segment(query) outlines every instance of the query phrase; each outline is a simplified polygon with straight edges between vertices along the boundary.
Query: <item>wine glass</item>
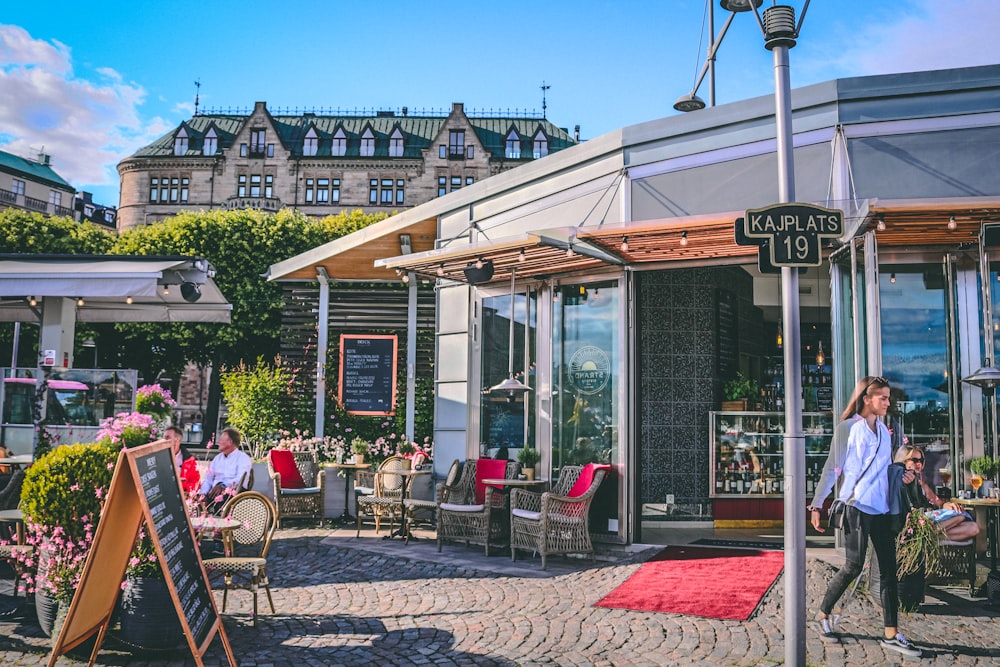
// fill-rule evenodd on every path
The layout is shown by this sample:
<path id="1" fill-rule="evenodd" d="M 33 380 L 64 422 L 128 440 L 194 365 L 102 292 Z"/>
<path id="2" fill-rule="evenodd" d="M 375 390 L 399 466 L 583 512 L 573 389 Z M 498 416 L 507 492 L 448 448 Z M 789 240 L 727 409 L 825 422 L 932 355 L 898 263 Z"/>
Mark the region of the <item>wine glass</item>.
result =
<path id="1" fill-rule="evenodd" d="M 983 479 L 981 475 L 974 473 L 972 473 L 969 478 L 969 481 L 973 489 L 976 496 L 978 496 L 978 491 L 982 485 Z"/>

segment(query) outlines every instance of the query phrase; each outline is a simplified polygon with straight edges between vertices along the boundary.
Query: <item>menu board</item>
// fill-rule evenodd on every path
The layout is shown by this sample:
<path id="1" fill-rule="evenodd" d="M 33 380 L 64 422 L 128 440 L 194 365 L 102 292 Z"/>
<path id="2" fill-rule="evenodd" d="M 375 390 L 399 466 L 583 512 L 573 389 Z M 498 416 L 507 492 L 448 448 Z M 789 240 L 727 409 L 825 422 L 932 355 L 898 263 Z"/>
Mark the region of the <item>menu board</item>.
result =
<path id="1" fill-rule="evenodd" d="M 177 482 L 176 472 L 170 448 L 135 457 L 135 464 L 139 475 L 140 489 L 146 500 L 153 523 L 150 527 L 151 536 L 159 542 L 159 547 L 163 555 L 161 566 L 172 581 L 189 630 L 199 647 L 204 643 L 217 617 L 211 593 L 202 572 L 180 488 Z"/>
<path id="2" fill-rule="evenodd" d="M 364 335 L 342 334 L 340 338 L 340 377 L 338 398 L 348 413 L 364 415 L 391 415 L 395 413 L 397 364 L 397 335 Z"/>

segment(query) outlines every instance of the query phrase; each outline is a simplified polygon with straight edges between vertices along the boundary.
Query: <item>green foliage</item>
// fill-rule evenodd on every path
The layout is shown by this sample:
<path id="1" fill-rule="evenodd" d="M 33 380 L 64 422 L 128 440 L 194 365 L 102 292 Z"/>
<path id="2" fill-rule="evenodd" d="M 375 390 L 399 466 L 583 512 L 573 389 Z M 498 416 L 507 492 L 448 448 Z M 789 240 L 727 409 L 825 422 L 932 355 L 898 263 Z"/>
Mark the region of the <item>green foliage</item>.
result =
<path id="1" fill-rule="evenodd" d="M 977 474 L 986 479 L 992 479 L 1000 468 L 1000 460 L 992 457 L 983 456 L 972 458 L 969 462 L 969 466 L 972 472 Z"/>
<path id="2" fill-rule="evenodd" d="M 282 365 L 281 357 L 277 357 L 273 365 L 264 362 L 262 358 L 258 358 L 254 366 L 249 366 L 242 362 L 234 368 L 223 368 L 221 375 L 223 397 L 229 411 L 228 422 L 239 430 L 252 444 L 275 440 L 279 431 L 291 429 L 294 425 L 289 423 L 290 388 L 293 380 L 293 374 Z"/>
<path id="3" fill-rule="evenodd" d="M 724 395 L 726 400 L 736 400 L 745 399 L 754 400 L 759 397 L 759 387 L 756 381 L 748 378 L 738 371 L 735 378 L 726 383 L 723 389 Z"/>
<path id="4" fill-rule="evenodd" d="M 83 520 L 84 515 L 94 520 L 99 515 L 104 495 L 109 485 L 118 453 L 118 448 L 95 444 L 75 444 L 60 446 L 35 461 L 26 473 L 21 495 L 21 508 L 24 514 L 26 523 L 44 526 L 61 526 L 69 539 L 78 540 L 83 538 L 85 528 Z"/>
<path id="5" fill-rule="evenodd" d="M 370 444 L 365 438 L 359 436 L 352 439 L 351 446 L 352 453 L 356 455 L 365 455 L 368 453 Z"/>
<path id="6" fill-rule="evenodd" d="M 539 451 L 533 448 L 525 447 L 518 452 L 518 460 L 522 467 L 528 468 L 532 468 L 537 464 L 540 459 Z"/>
<path id="7" fill-rule="evenodd" d="M 0 253 L 63 254 L 103 254 L 109 251 L 116 239 L 114 234 L 88 221 L 78 223 L 69 217 L 57 217 L 11 208 L 0 212 Z"/>
<path id="8" fill-rule="evenodd" d="M 903 528 L 897 537 L 897 567 L 899 577 L 917 572 L 922 562 L 929 576 L 946 574 L 948 572 L 942 566 L 940 539 L 944 535 L 922 509 L 914 508 L 910 512 Z"/>

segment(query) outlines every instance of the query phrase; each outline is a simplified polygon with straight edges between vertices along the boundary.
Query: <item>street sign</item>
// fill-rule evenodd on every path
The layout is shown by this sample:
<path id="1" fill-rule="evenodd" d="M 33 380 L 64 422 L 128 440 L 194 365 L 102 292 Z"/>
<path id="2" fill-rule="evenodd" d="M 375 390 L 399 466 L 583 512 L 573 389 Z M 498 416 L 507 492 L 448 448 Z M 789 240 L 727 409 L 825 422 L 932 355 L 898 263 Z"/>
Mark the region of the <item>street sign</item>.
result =
<path id="1" fill-rule="evenodd" d="M 735 231 L 736 242 L 741 245 L 761 245 L 760 252 L 769 252 L 770 265 L 777 267 L 797 267 L 818 266 L 822 263 L 821 238 L 838 238 L 844 234 L 843 211 L 802 203 L 774 204 L 760 209 L 748 209 L 744 218 L 738 219 Z"/>

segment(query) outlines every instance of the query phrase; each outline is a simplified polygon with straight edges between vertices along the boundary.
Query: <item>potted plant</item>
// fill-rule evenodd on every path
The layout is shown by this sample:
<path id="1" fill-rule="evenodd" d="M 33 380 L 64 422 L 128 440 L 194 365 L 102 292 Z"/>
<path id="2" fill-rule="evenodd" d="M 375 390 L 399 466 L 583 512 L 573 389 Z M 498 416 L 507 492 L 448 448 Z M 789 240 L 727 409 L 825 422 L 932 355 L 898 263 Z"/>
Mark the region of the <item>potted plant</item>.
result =
<path id="1" fill-rule="evenodd" d="M 173 399 L 170 391 L 157 384 L 141 386 L 137 391 L 136 400 L 136 412 L 152 416 L 156 421 L 164 426 L 169 425 L 169 421 L 172 414 L 172 409 L 178 405 Z"/>
<path id="2" fill-rule="evenodd" d="M 757 382 L 738 372 L 736 376 L 724 385 L 723 390 L 724 400 L 721 407 L 723 411 L 746 411 L 754 400 L 755 402 L 759 396 L 759 388 Z"/>
<path id="3" fill-rule="evenodd" d="M 157 556 L 144 523 L 140 530 L 127 567 L 118 609 L 119 627 L 116 636 L 129 645 L 148 650 L 164 650 L 179 647 L 184 641 L 183 630 L 179 621 Z"/>
<path id="4" fill-rule="evenodd" d="M 353 439 L 351 443 L 351 450 L 353 454 L 355 465 L 360 465 L 364 463 L 365 456 L 369 450 L 369 442 L 359 436 Z"/>
<path id="5" fill-rule="evenodd" d="M 21 508 L 24 515 L 27 543 L 35 547 L 38 554 L 38 567 L 35 575 L 25 575 L 28 590 L 35 593 L 36 609 L 43 632 L 53 637 L 59 610 L 67 610 L 77 586 L 91 544 L 106 492 L 109 486 L 119 448 L 100 444 L 74 444 L 59 447 L 36 460 L 26 473 L 21 496 Z M 30 571 L 29 563 L 25 562 L 25 570 Z"/>
<path id="6" fill-rule="evenodd" d="M 535 476 L 535 465 L 540 461 L 540 455 L 537 449 L 529 447 L 524 447 L 518 454 L 518 461 L 521 465 L 521 471 L 528 480 L 534 480 Z"/>
<path id="7" fill-rule="evenodd" d="M 996 458 L 985 456 L 981 456 L 970 459 L 969 466 L 972 472 L 981 478 L 982 490 L 984 497 L 988 496 L 994 484 L 996 474 L 1000 468 L 1000 462 Z"/>
<path id="8" fill-rule="evenodd" d="M 129 447 L 134 447 L 151 442 L 158 431 L 152 415 L 137 411 L 130 413 L 121 413 L 103 420 L 97 433 L 97 439 L 99 443 L 116 448 Z"/>

